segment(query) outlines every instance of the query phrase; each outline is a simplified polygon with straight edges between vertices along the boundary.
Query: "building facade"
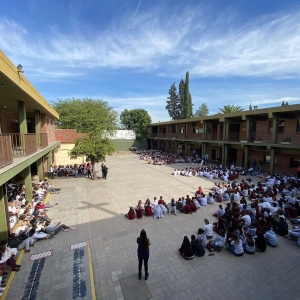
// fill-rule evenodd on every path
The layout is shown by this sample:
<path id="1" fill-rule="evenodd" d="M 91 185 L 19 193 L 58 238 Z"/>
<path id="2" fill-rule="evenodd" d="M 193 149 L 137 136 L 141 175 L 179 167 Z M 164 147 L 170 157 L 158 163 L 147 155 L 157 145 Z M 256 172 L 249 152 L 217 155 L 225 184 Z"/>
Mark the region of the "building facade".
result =
<path id="1" fill-rule="evenodd" d="M 300 161 L 300 104 L 295 105 L 289 105 L 263 109 L 258 109 L 233 113 L 212 115 L 214 116 L 201 117 L 155 123 L 148 126 L 148 137 L 151 148 L 156 149 L 163 150 L 176 153 L 180 151 L 186 155 L 191 155 L 195 148 L 200 155 L 208 154 L 210 160 L 216 161 L 218 157 L 223 164 L 227 165 L 233 163 L 240 165 L 247 169 L 252 166 L 253 161 L 256 160 L 258 166 L 261 160 L 263 163 L 263 170 L 272 173 L 279 173 L 296 174 L 296 169 Z"/>
<path id="2" fill-rule="evenodd" d="M 60 144 L 55 137 L 55 129 L 54 120 L 59 118 L 58 114 L 24 76 L 22 70 L 19 70 L 6 56 L 0 49 L 0 239 L 7 237 L 7 233 L 9 229 L 9 221 L 7 207 L 6 183 L 11 180 L 20 180 L 24 182 L 26 189 L 27 200 L 32 201 L 32 177 L 37 174 L 40 179 L 43 179 L 51 163 L 55 163 L 55 153 Z"/>

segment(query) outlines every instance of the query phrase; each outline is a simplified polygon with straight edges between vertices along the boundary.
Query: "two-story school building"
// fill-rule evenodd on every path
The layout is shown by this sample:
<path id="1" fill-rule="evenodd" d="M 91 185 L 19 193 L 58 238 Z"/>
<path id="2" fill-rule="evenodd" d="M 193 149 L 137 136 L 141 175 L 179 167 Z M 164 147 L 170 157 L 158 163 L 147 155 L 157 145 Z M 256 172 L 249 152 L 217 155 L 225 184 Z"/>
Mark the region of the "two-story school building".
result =
<path id="1" fill-rule="evenodd" d="M 149 148 L 163 150 L 175 153 L 181 152 L 186 155 L 191 155 L 195 149 L 200 156 L 208 154 L 210 161 L 216 161 L 218 157 L 224 166 L 233 163 L 240 165 L 247 169 L 252 166 L 253 161 L 256 160 L 258 166 L 261 160 L 263 163 L 263 170 L 272 173 L 278 173 L 297 174 L 296 169 L 300 161 L 300 105 L 289 105 L 231 113 L 169 121 L 150 124 L 148 127 L 148 132 Z"/>
<path id="2" fill-rule="evenodd" d="M 32 201 L 32 176 L 38 175 L 40 179 L 44 178 L 44 173 L 54 161 L 55 152 L 61 143 L 55 139 L 55 127 L 54 120 L 59 118 L 58 114 L 26 78 L 21 69 L 16 67 L 0 49 L 0 239 L 6 237 L 10 226 L 7 205 L 6 183 L 11 180 L 24 180 L 27 200 Z"/>

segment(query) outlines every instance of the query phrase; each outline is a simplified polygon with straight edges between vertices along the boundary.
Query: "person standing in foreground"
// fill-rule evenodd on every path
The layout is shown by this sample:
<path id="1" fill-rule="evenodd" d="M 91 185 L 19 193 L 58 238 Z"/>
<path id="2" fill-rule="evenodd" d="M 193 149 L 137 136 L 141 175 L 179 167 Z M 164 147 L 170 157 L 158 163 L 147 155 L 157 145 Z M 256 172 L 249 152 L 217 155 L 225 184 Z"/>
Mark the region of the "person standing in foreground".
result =
<path id="1" fill-rule="evenodd" d="M 103 177 L 106 181 L 107 178 L 108 168 L 107 168 L 105 164 L 104 164 L 102 169 Z"/>
<path id="2" fill-rule="evenodd" d="M 148 262 L 150 254 L 149 247 L 151 245 L 150 241 L 147 237 L 146 231 L 143 229 L 142 228 L 140 235 L 141 236 L 137 238 L 138 247 L 137 251 L 139 263 L 139 280 L 141 280 L 142 274 L 142 264 L 144 260 L 145 277 L 145 280 L 147 280 L 149 276 L 148 269 Z"/>
<path id="3" fill-rule="evenodd" d="M 54 169 L 52 165 L 50 165 L 49 169 L 50 177 L 51 179 L 55 179 L 54 176 Z"/>

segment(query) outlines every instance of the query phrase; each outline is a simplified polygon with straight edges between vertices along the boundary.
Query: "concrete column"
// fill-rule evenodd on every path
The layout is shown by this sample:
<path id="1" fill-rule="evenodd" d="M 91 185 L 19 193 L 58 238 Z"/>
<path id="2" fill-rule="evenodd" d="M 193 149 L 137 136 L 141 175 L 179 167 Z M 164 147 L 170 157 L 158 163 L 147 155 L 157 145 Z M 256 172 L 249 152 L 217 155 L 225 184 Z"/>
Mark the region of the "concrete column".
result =
<path id="1" fill-rule="evenodd" d="M 202 158 L 206 153 L 206 143 L 202 143 Z"/>
<path id="2" fill-rule="evenodd" d="M 35 120 L 35 129 L 37 144 L 39 147 L 41 144 L 41 134 L 40 136 L 41 130 L 41 124 L 40 111 L 38 110 L 34 110 Z"/>
<path id="3" fill-rule="evenodd" d="M 273 115 L 273 121 L 272 136 L 272 143 L 274 143 L 275 145 L 276 141 L 278 128 L 278 117 L 275 115 Z"/>
<path id="4" fill-rule="evenodd" d="M 0 187 L 0 240 L 4 240 L 3 239 L 7 240 L 8 236 L 9 226 L 8 212 L 7 207 L 7 203 L 5 197 L 4 191 L 4 187 L 2 184 Z"/>
<path id="5" fill-rule="evenodd" d="M 223 146 L 224 150 L 224 157 L 222 159 L 223 164 L 226 165 L 228 164 L 228 145 L 226 144 Z"/>
<path id="6" fill-rule="evenodd" d="M 25 153 L 26 150 L 25 139 L 24 134 L 28 133 L 27 126 L 26 110 L 25 103 L 22 101 L 18 101 L 18 106 L 19 120 L 20 136 L 20 140 L 22 148 Z"/>
<path id="7" fill-rule="evenodd" d="M 32 183 L 31 174 L 30 165 L 23 170 L 24 179 L 25 183 L 26 199 L 27 201 L 32 202 Z"/>
<path id="8" fill-rule="evenodd" d="M 37 164 L 38 176 L 40 180 L 43 179 L 44 179 L 44 171 L 43 162 L 43 158 L 41 158 L 37 160 Z"/>
<path id="9" fill-rule="evenodd" d="M 207 138 L 207 123 L 205 122 L 203 122 L 203 140 L 206 140 Z"/>
<path id="10" fill-rule="evenodd" d="M 24 134 L 28 133 L 27 129 L 27 125 L 26 110 L 25 103 L 22 101 L 18 101 L 18 107 L 19 119 L 20 133 Z"/>
<path id="11" fill-rule="evenodd" d="M 245 137 L 248 142 L 249 142 L 250 128 L 250 121 L 247 117 L 246 122 L 246 133 Z"/>
<path id="12" fill-rule="evenodd" d="M 245 150 L 244 153 L 244 169 L 245 171 L 249 169 L 249 150 L 248 146 L 245 146 L 244 149 Z"/>
<path id="13" fill-rule="evenodd" d="M 275 157 L 276 151 L 275 153 L 275 148 L 271 148 L 270 151 L 270 157 L 271 155 L 270 164 L 270 174 L 274 175 L 272 174 L 274 174 L 275 162 Z M 274 122 L 273 124 L 273 129 L 274 127 Z M 277 123 L 276 124 L 277 126 Z"/>

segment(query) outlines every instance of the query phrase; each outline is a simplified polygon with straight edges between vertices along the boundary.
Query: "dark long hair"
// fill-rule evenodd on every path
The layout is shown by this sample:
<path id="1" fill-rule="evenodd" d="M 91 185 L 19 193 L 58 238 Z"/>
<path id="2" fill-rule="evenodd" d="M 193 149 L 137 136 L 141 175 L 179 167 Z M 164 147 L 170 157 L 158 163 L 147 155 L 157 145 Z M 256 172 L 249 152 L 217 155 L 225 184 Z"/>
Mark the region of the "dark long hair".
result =
<path id="1" fill-rule="evenodd" d="M 147 237 L 146 231 L 143 228 L 140 233 L 141 245 L 142 250 L 143 252 L 148 250 L 149 242 L 148 238 Z"/>

